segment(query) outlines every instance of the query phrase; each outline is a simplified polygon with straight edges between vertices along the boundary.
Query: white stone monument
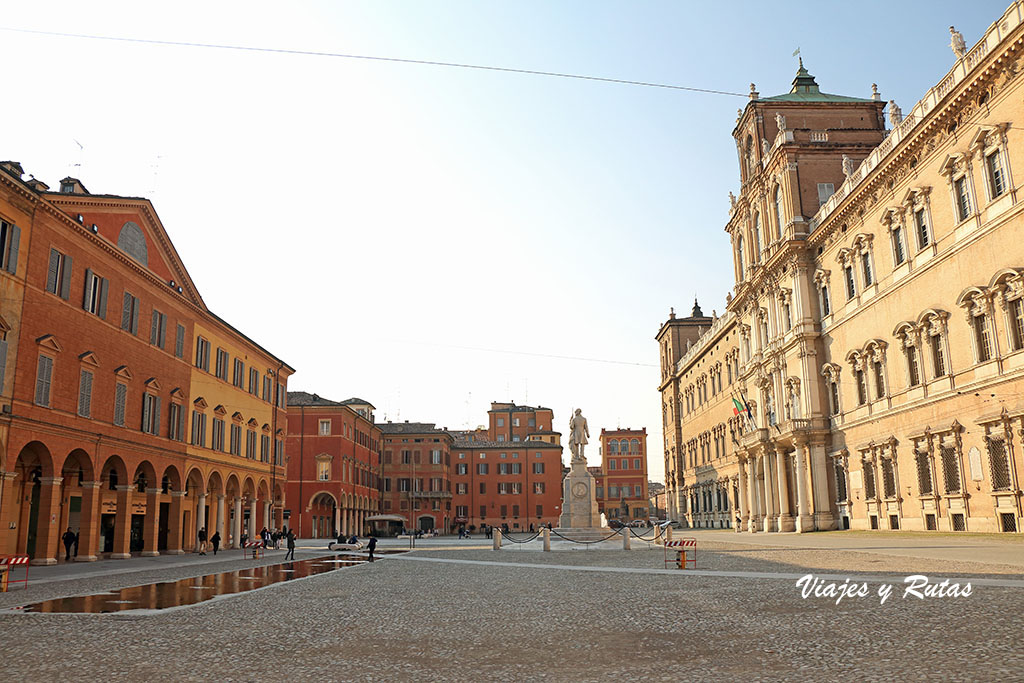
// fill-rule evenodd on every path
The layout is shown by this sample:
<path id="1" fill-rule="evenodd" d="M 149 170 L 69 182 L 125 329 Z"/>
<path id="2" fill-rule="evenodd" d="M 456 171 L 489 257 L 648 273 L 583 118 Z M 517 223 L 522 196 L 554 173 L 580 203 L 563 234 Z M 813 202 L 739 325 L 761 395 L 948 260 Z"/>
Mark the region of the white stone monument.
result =
<path id="1" fill-rule="evenodd" d="M 596 500 L 595 478 L 588 472 L 584 449 L 588 442 L 589 432 L 587 421 L 582 415 L 580 410 L 576 409 L 570 421 L 569 445 L 572 456 L 570 464 L 570 471 L 563 480 L 563 493 L 562 512 L 559 519 L 559 533 L 580 540 L 590 540 L 590 537 L 601 534 L 601 517 Z"/>

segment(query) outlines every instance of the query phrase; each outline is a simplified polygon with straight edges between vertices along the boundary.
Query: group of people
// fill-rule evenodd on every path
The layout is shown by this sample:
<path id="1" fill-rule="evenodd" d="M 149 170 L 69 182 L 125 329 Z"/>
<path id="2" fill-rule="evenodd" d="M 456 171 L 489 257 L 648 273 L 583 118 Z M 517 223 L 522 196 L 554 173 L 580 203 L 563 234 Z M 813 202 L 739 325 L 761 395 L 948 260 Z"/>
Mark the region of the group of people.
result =
<path id="1" fill-rule="evenodd" d="M 282 540 L 286 542 L 287 553 L 285 559 L 290 555 L 294 560 L 295 534 L 286 527 L 282 530 L 271 530 L 264 526 L 260 533 L 262 548 L 279 550 Z M 199 555 L 206 555 L 208 546 L 212 547 L 214 556 L 218 552 L 222 539 L 218 530 L 209 538 L 206 530 L 203 526 L 197 533 L 197 550 Z M 243 532 L 240 537 L 240 546 L 244 548 L 249 536 Z M 77 547 L 77 534 L 74 543 Z M 66 535 L 65 533 L 65 544 L 67 545 Z M 72 532 L 69 527 L 68 532 Z"/>

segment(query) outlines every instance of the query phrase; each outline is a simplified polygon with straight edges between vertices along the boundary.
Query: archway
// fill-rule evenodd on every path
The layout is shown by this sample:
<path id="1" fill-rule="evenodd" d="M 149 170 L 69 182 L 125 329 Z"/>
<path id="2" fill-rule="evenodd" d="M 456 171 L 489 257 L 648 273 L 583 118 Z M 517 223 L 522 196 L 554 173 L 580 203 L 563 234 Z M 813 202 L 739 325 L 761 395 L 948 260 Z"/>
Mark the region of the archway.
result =
<path id="1" fill-rule="evenodd" d="M 56 559 L 58 528 L 53 518 L 59 499 L 59 488 L 53 485 L 54 468 L 49 450 L 40 442 L 34 441 L 25 445 L 20 452 L 15 464 L 17 476 L 15 489 L 19 495 L 20 505 L 16 516 L 18 532 L 16 546 L 16 553 L 29 555 L 35 563 L 52 564 Z"/>
<path id="2" fill-rule="evenodd" d="M 324 491 L 313 495 L 307 508 L 311 519 L 311 538 L 335 538 L 340 532 L 335 523 L 338 506 L 337 500 L 331 493 Z"/>
<path id="3" fill-rule="evenodd" d="M 199 469 L 193 467 L 189 472 L 185 481 L 185 494 L 184 509 L 182 515 L 182 548 L 190 550 L 196 548 L 198 528 L 206 526 L 206 487 L 205 478 Z"/>
<path id="4" fill-rule="evenodd" d="M 95 473 L 92 461 L 88 453 L 81 449 L 75 449 L 65 458 L 61 471 L 61 510 L 58 528 L 62 536 L 69 529 L 77 538 L 70 549 L 64 547 L 63 542 L 58 549 L 58 559 L 77 557 L 81 546 L 83 528 L 88 538 L 91 525 L 96 524 L 96 500 L 94 484 Z M 82 554 L 84 558 L 94 553 L 95 538 L 91 544 L 88 541 Z M 91 495 L 84 495 L 87 490 Z"/>
<path id="5" fill-rule="evenodd" d="M 162 474 L 159 487 L 163 498 L 160 503 L 160 512 L 157 543 L 159 551 L 174 554 L 182 553 L 183 497 L 183 489 L 181 475 L 176 465 L 168 465 Z"/>
<path id="6" fill-rule="evenodd" d="M 418 528 L 422 531 L 426 532 L 431 531 L 435 528 L 435 520 L 433 516 L 424 515 L 419 517 L 418 522 Z"/>
<path id="7" fill-rule="evenodd" d="M 100 470 L 100 530 L 98 547 L 100 552 L 109 553 L 111 558 L 120 559 L 130 557 L 130 500 L 132 485 L 126 465 L 119 455 L 111 455 L 106 460 Z"/>
<path id="8" fill-rule="evenodd" d="M 157 488 L 159 483 L 154 466 L 147 460 L 143 460 L 137 465 L 132 478 L 132 488 L 128 500 L 130 508 L 129 513 L 130 535 L 129 552 L 140 552 L 147 551 L 147 554 L 156 554 L 157 528 L 159 517 L 159 501 L 150 492 Z"/>

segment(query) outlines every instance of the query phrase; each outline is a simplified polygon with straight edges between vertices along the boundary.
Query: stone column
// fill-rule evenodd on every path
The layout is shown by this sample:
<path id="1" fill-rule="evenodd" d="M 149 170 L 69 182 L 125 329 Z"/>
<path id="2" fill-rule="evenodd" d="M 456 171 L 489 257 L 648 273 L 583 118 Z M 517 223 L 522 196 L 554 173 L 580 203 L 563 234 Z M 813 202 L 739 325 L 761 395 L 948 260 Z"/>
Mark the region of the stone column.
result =
<path id="1" fill-rule="evenodd" d="M 217 499 L 217 509 L 216 530 L 220 533 L 222 545 L 226 545 L 226 522 L 227 514 L 226 499 L 223 494 L 218 494 Z"/>
<path id="2" fill-rule="evenodd" d="M 195 549 L 197 552 L 199 548 L 198 541 L 198 534 L 199 530 L 205 528 L 206 524 L 206 494 L 203 493 L 198 495 L 197 507 L 195 517 L 194 531 L 192 541 L 195 545 Z M 208 533 L 207 538 L 210 538 Z"/>
<path id="3" fill-rule="evenodd" d="M 269 530 L 272 526 L 272 522 L 270 516 L 271 505 L 269 499 L 263 502 L 263 526 L 266 526 Z"/>
<path id="4" fill-rule="evenodd" d="M 764 479 L 763 531 L 768 532 L 773 531 L 773 518 L 775 513 L 774 496 L 774 488 L 772 480 L 772 459 L 770 451 L 765 450 L 759 458 L 761 460 Z"/>
<path id="5" fill-rule="evenodd" d="M 495 528 L 493 532 L 492 550 L 496 551 L 501 550 L 501 532 L 500 528 Z"/>
<path id="6" fill-rule="evenodd" d="M 31 561 L 32 565 L 52 565 L 57 563 L 57 557 L 59 550 L 61 530 L 59 526 L 59 521 L 62 477 L 42 477 L 40 481 L 41 487 L 39 505 L 37 517 L 35 554 Z"/>
<path id="7" fill-rule="evenodd" d="M 257 527 L 257 500 L 255 497 L 250 500 L 250 504 L 249 533 L 248 534 L 250 540 L 255 540 L 257 537 L 259 529 Z"/>
<path id="8" fill-rule="evenodd" d="M 780 532 L 785 531 L 793 531 L 795 527 L 790 509 L 789 500 L 788 465 L 789 454 L 778 450 L 775 455 L 777 467 L 779 511 L 778 522 L 778 529 Z"/>
<path id="9" fill-rule="evenodd" d="M 835 528 L 836 522 L 832 509 L 827 480 L 827 470 L 825 448 L 824 443 L 815 443 L 810 446 L 810 457 L 809 461 L 810 479 L 812 488 L 811 492 L 815 529 L 820 530 L 830 530 Z"/>
<path id="10" fill-rule="evenodd" d="M 79 534 L 79 548 L 78 555 L 73 559 L 80 562 L 89 562 L 98 560 L 97 552 L 99 544 L 100 516 L 99 511 L 100 487 L 102 482 L 96 481 L 82 483 L 82 506 L 80 515 Z"/>
<path id="11" fill-rule="evenodd" d="M 169 508 L 168 534 L 166 554 L 170 554 L 175 555 L 183 553 L 183 504 L 185 493 L 184 491 L 170 491 L 171 501 Z"/>
<path id="12" fill-rule="evenodd" d="M 813 519 L 810 513 L 806 479 L 807 475 L 806 468 L 806 442 L 796 442 L 795 464 L 797 491 L 797 503 L 798 509 L 795 524 L 795 531 L 802 532 L 813 530 Z"/>
<path id="13" fill-rule="evenodd" d="M 161 493 L 161 489 L 155 488 L 146 488 L 146 511 L 143 529 L 143 540 L 144 546 L 140 556 L 146 557 L 153 556 L 159 556 L 158 545 L 159 521 L 159 503 L 158 494 Z"/>
<path id="14" fill-rule="evenodd" d="M 232 524 L 232 539 L 233 547 L 240 548 L 240 540 L 242 532 L 242 520 L 243 516 L 242 501 L 241 497 L 235 495 L 233 502 L 234 514 Z"/>
<path id="15" fill-rule="evenodd" d="M 747 490 L 749 509 L 749 514 L 747 522 L 747 531 L 753 533 L 757 531 L 757 519 L 758 509 L 757 488 L 758 462 L 755 457 L 748 456 L 746 460 L 748 469 L 747 484 Z"/>
<path id="16" fill-rule="evenodd" d="M 742 459 L 739 463 L 738 488 L 740 521 L 735 531 L 739 532 L 746 527 L 750 516 L 747 492 L 748 485 L 747 470 L 747 461 Z"/>
<path id="17" fill-rule="evenodd" d="M 115 521 L 113 551 L 111 555 L 111 559 L 126 559 L 130 558 L 131 494 L 132 486 L 128 485 L 116 486 L 116 495 L 117 507 Z"/>

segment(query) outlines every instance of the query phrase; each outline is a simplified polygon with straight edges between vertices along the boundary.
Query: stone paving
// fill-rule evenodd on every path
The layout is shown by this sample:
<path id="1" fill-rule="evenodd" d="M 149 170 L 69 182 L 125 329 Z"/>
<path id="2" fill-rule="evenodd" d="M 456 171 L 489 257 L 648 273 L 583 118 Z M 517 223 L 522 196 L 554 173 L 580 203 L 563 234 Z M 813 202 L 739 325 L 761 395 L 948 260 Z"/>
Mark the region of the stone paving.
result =
<path id="1" fill-rule="evenodd" d="M 701 542 L 700 571 L 748 571 L 758 576 L 737 577 L 664 570 L 661 549 L 601 550 L 578 552 L 489 551 L 481 540 L 437 539 L 414 552 L 163 614 L 149 616 L 0 614 L 5 678 L 87 680 L 116 674 L 128 680 L 156 677 L 186 680 L 340 679 L 351 680 L 591 680 L 648 678 L 658 680 L 823 680 L 846 676 L 864 681 L 894 678 L 960 680 L 1019 679 L 1024 660 L 1018 637 L 1024 622 L 1024 587 L 977 586 L 968 598 L 903 599 L 900 585 L 885 605 L 874 595 L 879 581 L 912 573 L 988 577 L 1018 583 L 1020 567 L 887 556 L 869 552 Z M 6 606 L 36 600 L 39 593 L 77 594 L 115 584 L 134 585 L 143 577 L 162 572 L 156 581 L 188 575 L 189 567 L 51 581 L 0 597 Z M 845 599 L 803 598 L 790 576 L 813 571 L 871 579 L 870 597 Z M 242 561 L 205 563 L 199 571 L 241 566 Z"/>

